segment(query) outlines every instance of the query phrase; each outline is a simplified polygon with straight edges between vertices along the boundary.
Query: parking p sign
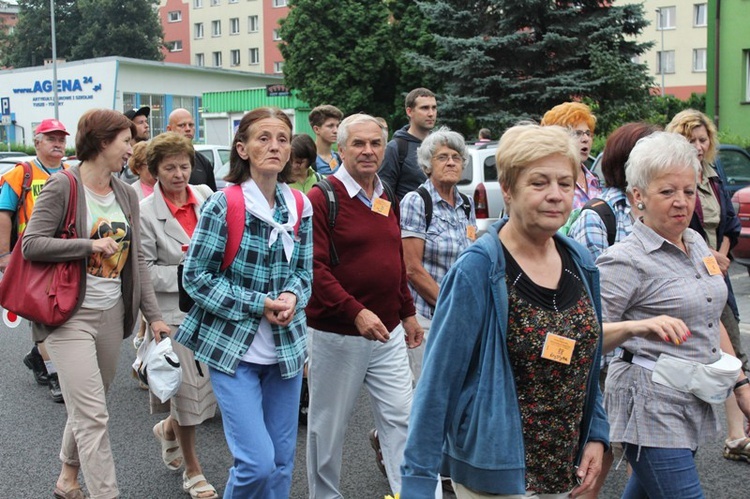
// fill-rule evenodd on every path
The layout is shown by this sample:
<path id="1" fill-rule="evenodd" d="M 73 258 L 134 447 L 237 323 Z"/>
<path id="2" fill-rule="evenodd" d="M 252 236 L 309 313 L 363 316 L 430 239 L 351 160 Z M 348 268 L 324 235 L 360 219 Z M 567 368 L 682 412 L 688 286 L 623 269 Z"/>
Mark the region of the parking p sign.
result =
<path id="1" fill-rule="evenodd" d="M 4 98 L 0 98 L 0 115 L 10 115 L 11 112 L 10 107 L 10 102 L 9 97 L 2 97 Z"/>

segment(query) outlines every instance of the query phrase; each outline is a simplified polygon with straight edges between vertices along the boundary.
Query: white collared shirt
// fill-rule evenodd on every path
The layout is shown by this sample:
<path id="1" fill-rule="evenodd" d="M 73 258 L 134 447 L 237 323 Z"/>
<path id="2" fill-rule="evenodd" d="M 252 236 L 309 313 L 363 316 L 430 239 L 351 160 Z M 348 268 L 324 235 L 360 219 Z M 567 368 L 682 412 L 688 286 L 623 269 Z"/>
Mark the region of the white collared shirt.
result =
<path id="1" fill-rule="evenodd" d="M 375 174 L 375 184 L 373 197 L 372 199 L 368 198 L 364 190 L 350 174 L 345 167 L 340 167 L 332 175 L 342 182 L 350 198 L 358 197 L 368 208 L 372 208 L 373 200 L 380 197 L 384 191 L 383 186 L 378 176 Z"/>

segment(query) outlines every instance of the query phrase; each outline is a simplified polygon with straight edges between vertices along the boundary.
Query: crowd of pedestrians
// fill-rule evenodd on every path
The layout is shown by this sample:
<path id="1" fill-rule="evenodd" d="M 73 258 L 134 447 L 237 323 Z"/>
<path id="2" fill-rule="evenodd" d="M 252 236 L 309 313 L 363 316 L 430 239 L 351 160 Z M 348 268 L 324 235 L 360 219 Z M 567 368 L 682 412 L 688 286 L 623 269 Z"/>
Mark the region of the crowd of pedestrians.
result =
<path id="1" fill-rule="evenodd" d="M 721 433 L 715 405 L 725 404 L 727 427 L 723 457 L 750 462 L 748 364 L 739 339 L 739 315 L 727 272 L 741 226 L 713 164 L 717 148 L 716 128 L 704 114 L 691 110 L 678 114 L 664 131 L 644 123 L 627 123 L 609 135 L 602 160 L 602 180 L 586 167 L 597 119 L 585 103 L 565 102 L 544 113 L 540 124 L 524 123 L 505 130 L 496 146 L 496 165 L 507 216 L 478 235 L 474 201 L 457 189 L 469 157 L 466 137 L 437 123 L 437 96 L 425 87 L 407 93 L 404 104 L 409 123 L 389 137 L 384 119 L 361 113 L 347 116 L 331 104 L 318 105 L 308 115 L 315 137 L 294 134 L 288 115 L 276 108 L 257 108 L 243 116 L 232 142 L 227 188 L 217 192 L 212 166 L 192 147 L 196 124 L 187 109 L 173 110 L 165 133 L 150 138 L 148 106 L 125 112 L 91 109 L 79 120 L 75 141 L 79 165 L 69 168 L 62 161 L 68 131 L 58 120 L 44 120 L 35 131 L 36 159 L 4 174 L 0 191 L 0 271 L 19 236 L 25 259 L 36 261 L 80 260 L 82 287 L 74 314 L 60 327 L 32 324 L 33 348 L 23 361 L 69 412 L 59 455 L 63 467 L 53 488 L 56 499 L 129 497 L 118 485 L 108 432 L 107 396 L 124 338 L 136 333 L 136 344 L 170 340 L 183 372 L 177 394 L 165 402 L 149 394 L 150 412 L 168 415 L 142 434 L 153 439 L 166 469 L 182 472 L 182 489 L 195 499 L 235 498 L 288 499 L 300 416 L 305 415 L 307 476 L 310 499 L 338 498 L 345 433 L 361 389 L 369 393 L 375 426 L 368 434 L 378 466 L 401 499 L 440 498 L 447 489 L 460 498 L 520 497 L 533 498 L 597 497 L 617 455 L 627 460 L 630 477 L 622 498 L 704 498 L 694 459 L 700 446 Z M 203 475 L 196 429 L 218 410 L 233 463 L 221 488 Z M 76 224 L 79 240 L 57 238 L 71 188 L 78 193 Z M 484 128 L 473 142 L 480 147 L 491 145 L 490 131 Z M 180 306 L 185 294 L 194 302 L 188 311 Z"/>

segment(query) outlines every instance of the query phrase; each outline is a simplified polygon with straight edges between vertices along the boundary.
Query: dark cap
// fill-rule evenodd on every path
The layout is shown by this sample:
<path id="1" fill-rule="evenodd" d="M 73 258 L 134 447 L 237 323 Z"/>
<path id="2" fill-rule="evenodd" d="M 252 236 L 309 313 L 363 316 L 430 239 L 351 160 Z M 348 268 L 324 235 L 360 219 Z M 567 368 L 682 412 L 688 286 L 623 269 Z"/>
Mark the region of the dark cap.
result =
<path id="1" fill-rule="evenodd" d="M 150 107 L 144 106 L 139 109 L 133 109 L 129 110 L 124 113 L 125 116 L 132 121 L 138 116 L 141 115 L 148 117 L 150 113 Z"/>

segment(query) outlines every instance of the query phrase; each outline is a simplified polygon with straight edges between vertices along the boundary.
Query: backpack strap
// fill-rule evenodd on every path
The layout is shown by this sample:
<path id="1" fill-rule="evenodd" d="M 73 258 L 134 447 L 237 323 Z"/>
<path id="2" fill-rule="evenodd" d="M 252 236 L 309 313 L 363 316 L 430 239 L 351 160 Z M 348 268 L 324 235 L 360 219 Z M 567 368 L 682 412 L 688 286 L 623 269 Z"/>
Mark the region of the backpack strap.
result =
<path id="1" fill-rule="evenodd" d="M 595 211 L 604 223 L 606 228 L 608 245 L 611 246 L 615 243 L 617 231 L 615 214 L 610 205 L 605 201 L 599 198 L 595 198 L 588 201 L 581 209 L 581 211 L 588 209 Z"/>
<path id="2" fill-rule="evenodd" d="M 327 202 L 328 212 L 328 222 L 329 230 L 331 234 L 330 239 L 330 250 L 329 248 L 331 266 L 335 266 L 339 264 L 339 260 L 333 240 L 333 232 L 335 227 L 335 223 L 338 211 L 338 201 L 336 192 L 331 182 L 328 178 L 325 178 L 313 186 L 320 189 L 324 194 Z"/>
<path id="3" fill-rule="evenodd" d="M 226 215 L 227 231 L 227 241 L 222 262 L 220 269 L 222 271 L 229 267 L 237 255 L 244 230 L 245 220 L 245 211 L 244 196 L 240 185 L 233 185 L 223 189 L 227 200 L 227 211 Z"/>
<path id="4" fill-rule="evenodd" d="M 408 154 L 408 142 L 402 137 L 395 137 L 392 139 L 396 142 L 398 150 L 399 168 L 401 169 L 403 168 L 403 164 Z"/>
<path id="5" fill-rule="evenodd" d="M 26 198 L 31 189 L 32 177 L 32 165 L 28 162 L 23 162 L 19 164 L 23 167 L 24 173 L 21 190 L 18 200 L 16 210 L 17 214 L 23 206 L 25 209 Z"/>
<path id="6" fill-rule="evenodd" d="M 294 234 L 297 235 L 299 231 L 299 229 L 301 222 L 302 214 L 304 206 L 304 200 L 302 194 L 298 189 L 291 189 L 293 195 L 295 199 L 295 204 L 296 208 L 297 218 L 296 222 L 294 226 Z"/>
<path id="7" fill-rule="evenodd" d="M 419 186 L 416 191 L 422 199 L 424 203 L 424 210 L 426 223 L 425 232 L 429 229 L 431 222 L 433 211 L 433 205 L 431 197 L 427 189 L 422 186 Z"/>
<path id="8" fill-rule="evenodd" d="M 462 200 L 463 206 L 463 210 L 465 214 L 467 221 L 470 221 L 471 213 L 471 206 L 470 201 L 467 195 L 464 194 L 459 192 L 459 195 Z"/>

